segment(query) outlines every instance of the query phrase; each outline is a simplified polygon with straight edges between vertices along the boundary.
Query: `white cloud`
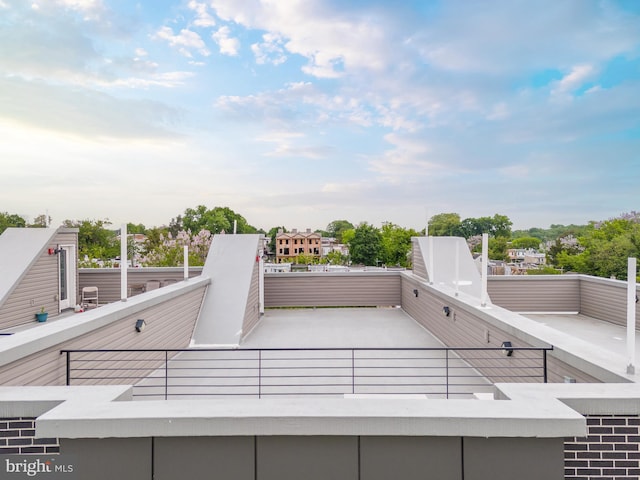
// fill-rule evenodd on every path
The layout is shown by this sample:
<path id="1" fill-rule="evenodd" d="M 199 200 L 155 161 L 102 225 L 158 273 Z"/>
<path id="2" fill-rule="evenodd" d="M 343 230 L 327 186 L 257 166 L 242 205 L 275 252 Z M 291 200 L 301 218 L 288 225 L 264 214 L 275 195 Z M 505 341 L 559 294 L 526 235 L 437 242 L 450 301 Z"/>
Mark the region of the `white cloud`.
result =
<path id="1" fill-rule="evenodd" d="M 398 184 L 404 182 L 413 182 L 420 178 L 442 172 L 446 168 L 451 169 L 453 165 L 445 165 L 444 159 L 440 157 L 433 145 L 416 135 L 400 135 L 394 133 L 385 135 L 385 140 L 394 147 L 369 161 L 369 169 L 382 179 L 393 184 Z"/>
<path id="2" fill-rule="evenodd" d="M 31 82 L 16 78 L 0 78 L 0 102 L 4 106 L 0 111 L 0 119 L 30 128 L 61 132 L 77 138 L 94 138 L 157 139 L 177 137 L 173 128 L 180 118 L 180 111 L 156 101 L 122 99 L 89 89 L 75 86 L 50 85 L 43 82 Z M 173 79 L 164 79 L 166 83 Z"/>
<path id="3" fill-rule="evenodd" d="M 589 59 L 599 61 L 624 52 L 632 52 L 640 37 L 637 15 L 623 12 L 612 6 L 611 2 L 597 2 L 541 0 L 535 6 L 520 2 L 467 2 L 463 0 L 454 0 L 443 3 L 435 22 L 428 22 L 412 34 L 408 43 L 432 66 L 446 71 L 499 73 L 546 68 L 550 65 L 566 67 L 577 62 L 585 62 Z"/>
<path id="4" fill-rule="evenodd" d="M 251 48 L 258 64 L 263 64 L 270 63 L 274 65 L 279 65 L 283 63 L 287 60 L 283 43 L 283 39 L 279 34 L 267 33 L 262 36 L 263 41 L 260 43 L 251 44 Z"/>
<path id="5" fill-rule="evenodd" d="M 215 20 L 208 11 L 208 6 L 204 3 L 198 2 L 194 0 L 190 0 L 187 7 L 196 12 L 197 15 L 195 20 L 193 21 L 193 25 L 200 27 L 212 27 L 216 25 L 216 21 Z"/>
<path id="6" fill-rule="evenodd" d="M 357 15 L 350 16 L 331 9 L 318 0 L 292 0 L 285 2 L 263 2 L 256 0 L 212 0 L 211 4 L 219 17 L 227 21 L 232 21 L 249 28 L 265 30 L 276 37 L 282 38 L 284 48 L 292 54 L 297 54 L 307 58 L 309 62 L 303 69 L 304 73 L 321 78 L 336 78 L 353 69 L 380 70 L 384 68 L 391 56 L 391 51 L 383 24 L 383 18 L 362 18 Z"/>
<path id="7" fill-rule="evenodd" d="M 220 49 L 220 53 L 225 55 L 234 56 L 238 55 L 240 44 L 239 40 L 230 36 L 231 32 L 228 26 L 223 26 L 216 31 L 212 35 L 212 39 L 216 41 Z"/>
<path id="8" fill-rule="evenodd" d="M 324 158 L 331 153 L 332 149 L 326 146 L 312 146 L 307 144 L 306 135 L 298 132 L 276 131 L 261 135 L 255 139 L 256 141 L 275 144 L 275 149 L 263 155 L 270 157 L 289 157 L 300 158 L 319 159 Z"/>
<path id="9" fill-rule="evenodd" d="M 557 82 L 555 82 L 551 92 L 552 95 L 558 96 L 571 93 L 583 86 L 585 82 L 586 82 L 593 78 L 597 72 L 593 65 L 587 65 L 578 65 L 573 67 L 570 72 Z"/>
<path id="10" fill-rule="evenodd" d="M 167 41 L 171 47 L 176 47 L 182 55 L 191 58 L 192 56 L 192 51 L 194 50 L 204 56 L 209 56 L 210 53 L 201 37 L 197 33 L 187 29 L 182 29 L 179 34 L 175 35 L 171 27 L 163 26 L 155 33 L 154 37 Z"/>
<path id="11" fill-rule="evenodd" d="M 505 102 L 499 102 L 491 107 L 489 114 L 485 117 L 489 120 L 504 120 L 510 116 L 510 112 L 508 107 Z"/>

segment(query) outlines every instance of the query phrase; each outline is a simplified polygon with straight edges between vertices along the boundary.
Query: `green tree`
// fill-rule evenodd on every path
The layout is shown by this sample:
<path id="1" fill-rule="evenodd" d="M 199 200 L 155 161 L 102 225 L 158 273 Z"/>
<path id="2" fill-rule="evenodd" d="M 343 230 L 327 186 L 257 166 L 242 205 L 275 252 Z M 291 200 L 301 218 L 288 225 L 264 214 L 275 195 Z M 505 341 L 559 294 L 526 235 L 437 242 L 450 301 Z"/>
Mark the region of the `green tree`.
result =
<path id="1" fill-rule="evenodd" d="M 212 234 L 206 230 L 202 230 L 193 236 L 188 231 L 181 231 L 174 237 L 169 231 L 166 235 L 160 234 L 161 243 L 151 250 L 141 259 L 140 263 L 145 266 L 162 266 L 160 267 L 181 266 L 184 264 L 184 246 L 188 246 L 188 255 L 189 265 L 194 266 L 199 266 L 204 265 L 212 240 Z"/>
<path id="2" fill-rule="evenodd" d="M 0 212 L 0 234 L 8 228 L 12 227 L 16 227 L 21 228 L 26 227 L 26 222 L 24 218 L 16 214 L 10 214 L 7 212 Z"/>
<path id="3" fill-rule="evenodd" d="M 550 260 L 554 265 L 563 269 L 602 277 L 613 277 L 623 280 L 627 278 L 627 257 L 640 257 L 640 214 L 636 212 L 630 212 L 615 218 L 600 222 L 592 222 L 582 230 L 582 235 L 577 239 L 577 243 L 570 243 L 566 240 L 573 237 L 568 236 L 558 239 L 548 252 Z"/>
<path id="4" fill-rule="evenodd" d="M 345 255 L 338 251 L 329 251 L 323 258 L 325 263 L 333 265 L 347 265 L 349 260 L 349 256 Z"/>
<path id="5" fill-rule="evenodd" d="M 143 224 L 139 224 L 127 223 L 127 233 L 130 234 L 146 234 L 147 229 L 146 228 Z"/>
<path id="6" fill-rule="evenodd" d="M 410 266 L 409 252 L 412 250 L 411 238 L 419 235 L 414 229 L 406 229 L 389 222 L 385 222 L 382 226 L 381 233 L 381 250 L 382 262 L 386 265 L 395 265 L 405 267 Z"/>
<path id="7" fill-rule="evenodd" d="M 363 221 L 354 231 L 354 235 L 349 244 L 350 256 L 353 263 L 368 265 L 377 265 L 377 262 L 381 260 L 382 246 L 382 239 L 380 231 L 375 227 Z"/>
<path id="8" fill-rule="evenodd" d="M 276 236 L 281 229 L 283 233 L 287 233 L 289 231 L 283 226 L 275 226 L 270 229 L 266 235 L 266 237 L 269 241 L 268 246 L 269 252 L 274 253 L 276 252 Z"/>
<path id="9" fill-rule="evenodd" d="M 489 237 L 488 253 L 490 260 L 497 260 L 508 261 L 509 257 L 507 251 L 507 238 L 503 237 Z"/>
<path id="10" fill-rule="evenodd" d="M 79 253 L 82 258 L 85 254 L 91 259 L 109 259 L 114 258 L 120 254 L 120 246 L 117 240 L 117 236 L 115 231 L 106 229 L 106 226 L 111 225 L 111 222 L 107 220 L 95 220 L 85 219 L 83 220 L 66 220 L 62 223 L 64 227 L 79 229 L 78 238 Z"/>
<path id="11" fill-rule="evenodd" d="M 257 233 L 257 229 L 249 224 L 243 216 L 226 207 L 215 207 L 209 210 L 205 205 L 200 205 L 195 208 L 187 208 L 181 217 L 180 215 L 171 221 L 170 226 L 170 230 L 175 237 L 176 231 L 185 230 L 192 232 L 198 232 L 202 230 L 207 230 L 214 234 L 223 233 L 233 233 L 234 229 L 234 220 L 236 223 L 236 232 L 240 234 Z"/>
<path id="12" fill-rule="evenodd" d="M 428 223 L 428 233 L 432 236 L 457 236 L 459 233 L 460 219 L 460 215 L 456 213 L 442 213 L 432 216 Z"/>
<path id="13" fill-rule="evenodd" d="M 511 247 L 520 249 L 537 249 L 540 247 L 541 241 L 539 238 L 533 237 L 519 237 L 511 241 Z"/>
<path id="14" fill-rule="evenodd" d="M 29 226 L 29 227 L 36 228 L 45 228 L 49 226 L 50 225 L 52 220 L 51 217 L 45 214 L 42 214 L 37 216 Z"/>
<path id="15" fill-rule="evenodd" d="M 347 230 L 354 229 L 354 225 L 350 222 L 346 220 L 335 220 L 328 224 L 326 231 L 329 236 L 335 238 L 338 243 L 344 243 L 343 238 L 343 233 Z"/>
<path id="16" fill-rule="evenodd" d="M 295 257 L 294 262 L 296 264 L 303 265 L 316 264 L 320 262 L 320 258 L 318 257 L 314 257 L 313 255 L 301 254 L 300 254 Z"/>

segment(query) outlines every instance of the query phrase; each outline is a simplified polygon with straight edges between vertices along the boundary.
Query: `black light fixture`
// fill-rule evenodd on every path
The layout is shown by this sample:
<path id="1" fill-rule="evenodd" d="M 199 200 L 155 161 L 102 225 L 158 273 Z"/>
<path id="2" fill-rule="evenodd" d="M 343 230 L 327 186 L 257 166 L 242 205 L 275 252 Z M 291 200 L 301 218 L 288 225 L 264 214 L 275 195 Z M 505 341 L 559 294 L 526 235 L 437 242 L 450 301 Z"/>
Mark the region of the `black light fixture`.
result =
<path id="1" fill-rule="evenodd" d="M 501 346 L 503 350 L 504 355 L 508 356 L 508 357 L 512 356 L 514 351 L 513 348 L 512 343 L 509 341 L 504 341 Z"/>
<path id="2" fill-rule="evenodd" d="M 415 297 L 418 297 L 419 293 L 420 292 L 416 289 L 413 289 L 413 293 Z"/>
<path id="3" fill-rule="evenodd" d="M 449 317 L 451 312 L 450 307 L 448 306 L 444 306 L 443 309 L 443 314 L 447 317 Z"/>
<path id="4" fill-rule="evenodd" d="M 135 330 L 138 332 L 142 332 L 146 326 L 146 323 L 144 319 L 138 319 L 136 322 L 135 326 Z"/>

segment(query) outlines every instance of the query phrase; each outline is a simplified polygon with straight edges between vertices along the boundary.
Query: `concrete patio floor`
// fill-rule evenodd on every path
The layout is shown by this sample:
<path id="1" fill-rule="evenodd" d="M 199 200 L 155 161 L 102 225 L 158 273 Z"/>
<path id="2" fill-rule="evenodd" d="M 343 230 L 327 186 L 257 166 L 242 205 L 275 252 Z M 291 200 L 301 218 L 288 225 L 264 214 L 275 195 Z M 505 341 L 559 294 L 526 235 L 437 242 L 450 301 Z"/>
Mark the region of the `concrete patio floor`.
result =
<path id="1" fill-rule="evenodd" d="M 181 353 L 169 361 L 168 372 L 162 367 L 136 385 L 136 395 L 163 395 L 165 377 L 169 377 L 168 399 L 221 398 L 236 396 L 240 398 L 271 397 L 281 398 L 314 395 L 329 397 L 341 397 L 353 395 L 426 395 L 432 398 L 471 398 L 473 393 L 485 393 L 492 390 L 491 384 L 481 375 L 453 353 L 446 354 L 443 350 L 432 351 L 408 350 L 418 348 L 444 348 L 443 344 L 399 308 L 329 308 L 323 309 L 276 309 L 267 311 L 260 322 L 238 349 L 213 351 L 195 349 Z M 328 349 L 324 350 L 298 350 L 294 349 Z M 355 350 L 351 349 L 381 349 L 377 350 Z M 290 349 L 285 351 L 268 349 Z"/>
<path id="2" fill-rule="evenodd" d="M 607 367 L 620 372 L 624 371 L 628 362 L 626 332 L 626 327 L 618 325 L 581 314 L 555 314 L 523 314 L 528 318 L 565 334 L 569 337 L 576 338 L 592 345 L 593 350 L 603 350 L 609 361 Z M 635 358 L 636 371 L 640 370 L 640 332 L 636 331 L 635 335 L 636 339 Z M 628 378 L 633 381 L 639 381 L 633 377 Z"/>
<path id="3" fill-rule="evenodd" d="M 246 338 L 240 348 L 386 348 L 445 347 L 440 341 L 416 322 L 400 308 L 320 308 L 318 309 L 279 309 L 267 310 L 259 324 Z"/>

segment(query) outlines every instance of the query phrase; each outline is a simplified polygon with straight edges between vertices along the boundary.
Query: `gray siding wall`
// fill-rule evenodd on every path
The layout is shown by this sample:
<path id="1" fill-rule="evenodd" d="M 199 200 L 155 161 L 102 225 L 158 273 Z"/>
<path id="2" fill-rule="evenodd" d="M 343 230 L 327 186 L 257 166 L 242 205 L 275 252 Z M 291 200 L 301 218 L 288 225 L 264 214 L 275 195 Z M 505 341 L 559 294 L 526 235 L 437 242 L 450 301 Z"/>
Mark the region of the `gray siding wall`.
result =
<path id="1" fill-rule="evenodd" d="M 418 281 L 403 277 L 402 282 L 402 308 L 448 347 L 483 347 L 500 348 L 503 341 L 510 341 L 514 347 L 530 347 L 534 346 L 520 340 L 479 318 L 473 311 L 456 304 L 453 298 L 440 298 Z M 459 354 L 493 382 L 511 382 L 510 375 L 525 376 L 529 374 L 525 367 L 530 364 L 524 360 L 526 352 L 517 352 L 512 356 L 499 361 L 495 360 L 495 353 L 485 352 L 461 353 Z M 548 353 L 548 382 L 562 382 L 565 376 L 570 376 L 581 382 L 595 383 L 599 380 L 579 371 L 554 357 Z M 444 305 L 451 307 L 451 313 L 449 318 L 442 313 Z M 418 289 L 419 295 L 415 297 L 413 289 Z M 526 353 L 527 356 L 540 355 L 537 353 Z M 504 361 L 508 362 L 504 369 L 496 368 L 505 365 Z M 540 381 L 539 377 L 530 381 Z"/>
<path id="2" fill-rule="evenodd" d="M 306 306 L 384 306 L 401 305 L 401 291 L 400 272 L 346 272 L 344 273 L 283 273 L 265 274 L 265 307 Z"/>
<path id="3" fill-rule="evenodd" d="M 259 290 L 260 286 L 259 284 L 260 262 L 255 262 L 251 280 L 249 295 L 248 295 L 242 329 L 243 337 L 247 335 L 258 323 L 260 319 L 260 297 Z"/>
<path id="4" fill-rule="evenodd" d="M 580 289 L 580 313 L 620 325 L 626 325 L 627 315 L 627 285 L 625 282 L 593 277 L 581 276 Z M 636 322 L 637 328 L 640 328 L 638 324 L 640 307 L 640 303 L 636 303 Z M 637 287 L 636 295 L 640 295 L 640 291 Z"/>
<path id="5" fill-rule="evenodd" d="M 414 274 L 428 280 L 428 275 L 426 267 L 424 260 L 423 254 L 417 241 L 413 240 L 412 256 L 413 270 Z"/>
<path id="6" fill-rule="evenodd" d="M 77 234 L 62 231 L 56 234 L 48 245 L 43 248 L 41 254 L 25 273 L 19 283 L 13 290 L 3 305 L 0 306 L 0 330 L 30 323 L 35 321 L 35 313 L 39 312 L 43 306 L 51 318 L 59 315 L 59 259 L 58 255 L 48 255 L 47 248 L 55 248 L 59 245 L 75 245 L 77 250 Z"/>
<path id="7" fill-rule="evenodd" d="M 99 291 L 99 300 L 101 304 L 115 302 L 121 300 L 121 281 L 120 270 L 116 268 L 105 268 L 103 269 L 80 269 L 79 274 L 79 292 L 83 287 L 92 286 L 97 286 Z M 144 285 L 147 281 L 154 280 L 162 282 L 169 280 L 182 281 L 184 277 L 184 271 L 182 267 L 170 268 L 132 268 L 127 270 L 128 286 L 139 285 Z M 189 269 L 189 277 L 199 276 L 202 271 L 202 267 L 193 267 Z M 141 290 L 133 290 L 132 294 L 140 294 Z"/>
<path id="8" fill-rule="evenodd" d="M 0 368 L 0 385 L 64 385 L 66 380 L 66 368 L 65 357 L 59 353 L 63 349 L 134 349 L 157 348 L 186 348 L 189 343 L 205 290 L 204 287 L 179 297 L 152 307 L 142 312 L 127 316 L 109 325 L 24 358 Z M 143 332 L 136 332 L 134 326 L 138 318 L 144 319 L 147 325 Z M 87 383 L 94 384 L 122 383 L 127 384 L 131 381 L 101 381 L 92 379 Z M 162 360 L 149 362 L 148 369 L 154 369 L 163 364 Z M 105 354 L 104 360 L 109 360 L 109 354 Z"/>
<path id="9" fill-rule="evenodd" d="M 97 480 L 136 480 L 152 477 L 157 480 L 173 480 L 213 478 L 243 480 L 388 480 L 392 479 L 411 480 L 425 479 L 450 480 L 560 480 L 564 479 L 563 438 L 393 437 L 359 436 L 247 436 L 243 437 L 187 437 L 72 439 L 61 439 L 61 453 L 77 459 L 74 471 L 79 478 Z"/>
<path id="10" fill-rule="evenodd" d="M 581 283 L 580 276 L 574 275 L 551 275 L 547 276 L 488 276 L 488 292 L 493 304 L 518 312 L 576 312 L 580 311 Z"/>

